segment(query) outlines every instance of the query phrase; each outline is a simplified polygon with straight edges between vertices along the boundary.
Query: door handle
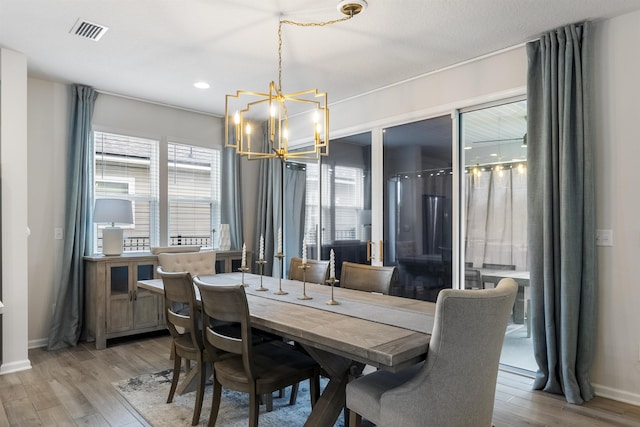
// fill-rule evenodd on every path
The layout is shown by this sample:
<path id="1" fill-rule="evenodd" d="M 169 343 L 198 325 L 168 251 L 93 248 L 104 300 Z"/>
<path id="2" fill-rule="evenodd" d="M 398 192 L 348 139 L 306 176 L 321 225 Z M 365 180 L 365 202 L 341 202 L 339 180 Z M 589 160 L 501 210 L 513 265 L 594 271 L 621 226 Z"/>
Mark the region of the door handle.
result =
<path id="1" fill-rule="evenodd" d="M 368 240 L 366 244 L 366 259 L 367 261 L 371 261 L 371 247 L 372 243 L 371 240 Z"/>
<path id="2" fill-rule="evenodd" d="M 384 241 L 380 240 L 379 249 L 380 256 L 379 259 L 382 264 L 383 261 L 383 242 Z"/>

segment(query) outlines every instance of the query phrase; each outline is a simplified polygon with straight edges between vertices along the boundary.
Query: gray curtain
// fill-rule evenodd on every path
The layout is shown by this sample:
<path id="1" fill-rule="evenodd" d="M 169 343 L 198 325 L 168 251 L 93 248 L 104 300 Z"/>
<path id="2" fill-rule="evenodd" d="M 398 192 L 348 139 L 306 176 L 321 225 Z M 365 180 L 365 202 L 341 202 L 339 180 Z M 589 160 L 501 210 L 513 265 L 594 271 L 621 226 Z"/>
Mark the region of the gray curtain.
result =
<path id="1" fill-rule="evenodd" d="M 243 231 L 243 225 L 242 188 L 240 166 L 240 156 L 236 154 L 235 150 L 231 148 L 223 148 L 221 175 L 223 177 L 221 185 L 221 224 L 229 224 L 230 232 L 230 241 L 232 250 L 241 250 L 244 242 Z"/>
<path id="2" fill-rule="evenodd" d="M 276 276 L 279 270 L 273 267 L 275 259 L 274 257 L 277 247 L 277 232 L 281 224 L 282 163 L 278 158 L 258 160 L 260 164 L 259 176 L 257 210 L 255 215 L 256 223 L 253 246 L 255 249 L 254 259 L 258 261 L 259 253 L 259 242 L 261 234 L 264 238 L 264 260 L 267 262 L 264 265 L 263 274 L 267 276 Z M 268 135 L 264 129 L 263 140 L 264 149 L 267 153 L 269 149 Z M 253 273 L 258 273 L 258 266 L 256 263 L 253 268 Z"/>
<path id="3" fill-rule="evenodd" d="M 284 263 L 284 277 L 288 277 L 289 260 L 293 257 L 302 257 L 302 244 L 304 236 L 306 197 L 306 165 L 294 163 L 287 163 L 285 169 L 284 204 L 285 208 L 285 212 L 288 212 L 284 233 L 284 249 L 286 257 Z"/>
<path id="4" fill-rule="evenodd" d="M 92 118 L 97 92 L 92 88 L 73 84 L 71 91 L 68 156 L 66 186 L 66 210 L 64 250 L 62 257 L 62 268 L 59 280 L 55 308 L 49 333 L 48 348 L 50 350 L 76 345 L 82 331 L 84 315 L 84 279 L 83 256 L 90 255 L 92 248 L 93 160 L 93 147 Z"/>
<path id="5" fill-rule="evenodd" d="M 597 321 L 597 261 L 595 243 L 595 215 L 594 164 L 592 156 L 589 106 L 591 99 L 590 88 L 591 44 L 589 22 L 581 25 L 571 25 L 543 35 L 540 40 L 526 44 L 529 62 L 528 73 L 528 202 L 529 246 L 531 279 L 532 327 L 535 357 L 539 366 L 533 388 L 564 395 L 569 403 L 583 403 L 595 396 L 589 378 L 595 352 Z"/>

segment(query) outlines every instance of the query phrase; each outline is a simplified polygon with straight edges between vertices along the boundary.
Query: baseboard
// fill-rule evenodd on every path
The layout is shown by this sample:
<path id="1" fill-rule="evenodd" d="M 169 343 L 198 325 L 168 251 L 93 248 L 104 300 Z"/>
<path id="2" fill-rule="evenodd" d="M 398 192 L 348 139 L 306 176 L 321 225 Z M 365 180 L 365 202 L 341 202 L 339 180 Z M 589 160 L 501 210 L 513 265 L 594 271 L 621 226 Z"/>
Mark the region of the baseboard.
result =
<path id="1" fill-rule="evenodd" d="M 621 390 L 592 383 L 593 390 L 596 396 L 614 400 L 625 403 L 637 406 L 640 406 L 640 394 L 627 392 Z"/>
<path id="2" fill-rule="evenodd" d="M 34 349 L 38 348 L 47 347 L 48 343 L 48 338 L 40 338 L 42 339 L 32 340 L 28 341 L 28 349 Z"/>
<path id="3" fill-rule="evenodd" d="M 0 367 L 0 375 L 5 374 L 31 369 L 31 362 L 27 359 L 25 360 L 18 361 L 7 363 L 3 363 Z"/>

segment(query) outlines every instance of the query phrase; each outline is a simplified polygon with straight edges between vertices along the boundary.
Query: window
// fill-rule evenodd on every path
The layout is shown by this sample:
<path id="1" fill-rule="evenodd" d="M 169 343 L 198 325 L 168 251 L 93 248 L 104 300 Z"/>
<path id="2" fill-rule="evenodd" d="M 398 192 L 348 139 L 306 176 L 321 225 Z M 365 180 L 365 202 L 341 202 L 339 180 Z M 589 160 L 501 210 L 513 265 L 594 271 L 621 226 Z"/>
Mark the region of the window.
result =
<path id="1" fill-rule="evenodd" d="M 220 221 L 220 211 L 219 207 L 220 193 L 220 151 L 178 144 L 168 143 L 168 184 L 169 218 L 169 245 L 192 245 L 211 246 L 212 230 Z"/>
<path id="2" fill-rule="evenodd" d="M 124 230 L 124 251 L 140 251 L 149 250 L 151 245 L 157 244 L 158 216 L 158 140 L 153 140 L 99 132 L 94 132 L 95 165 L 95 198 L 111 197 L 128 199 L 132 201 L 134 213 L 134 224 L 121 226 Z M 94 251 L 98 252 L 102 250 L 102 225 L 96 228 L 96 237 L 94 241 Z"/>
<path id="3" fill-rule="evenodd" d="M 212 229 L 220 222 L 220 150 L 101 132 L 94 132 L 95 158 L 95 198 L 111 197 L 131 199 L 134 209 L 134 224 L 124 227 L 124 251 L 149 251 L 152 246 L 179 245 L 190 245 L 211 246 Z M 95 228 L 94 253 L 102 250 L 102 225 Z M 160 150 L 167 150 L 167 164 L 160 164 Z M 161 233 L 160 224 L 168 224 L 166 233 Z M 166 185 L 160 185 L 160 177 L 166 177 Z M 167 212 L 161 211 L 160 206 L 168 206 Z"/>

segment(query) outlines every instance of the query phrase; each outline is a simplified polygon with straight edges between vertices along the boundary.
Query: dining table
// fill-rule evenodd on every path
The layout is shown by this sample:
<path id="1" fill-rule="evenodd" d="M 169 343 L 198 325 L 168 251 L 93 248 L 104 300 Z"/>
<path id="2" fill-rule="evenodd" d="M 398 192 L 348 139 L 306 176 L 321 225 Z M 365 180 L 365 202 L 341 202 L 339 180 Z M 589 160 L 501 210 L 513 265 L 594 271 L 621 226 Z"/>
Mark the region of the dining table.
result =
<path id="1" fill-rule="evenodd" d="M 435 304 L 430 302 L 342 288 L 325 284 L 317 284 L 238 272 L 201 276 L 200 280 L 213 285 L 244 285 L 248 303 L 252 327 L 281 336 L 299 344 L 317 361 L 330 379 L 305 424 L 310 427 L 334 425 L 345 405 L 345 388 L 354 371 L 354 367 L 368 365 L 378 369 L 397 371 L 424 360 L 428 349 L 435 313 Z M 138 280 L 137 287 L 163 294 L 162 279 Z"/>

